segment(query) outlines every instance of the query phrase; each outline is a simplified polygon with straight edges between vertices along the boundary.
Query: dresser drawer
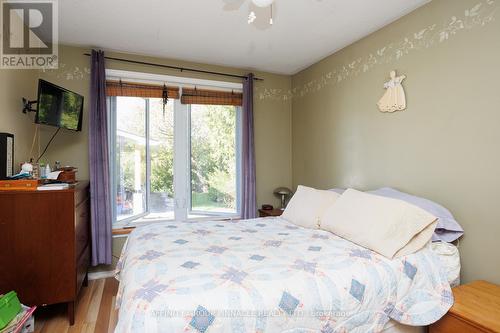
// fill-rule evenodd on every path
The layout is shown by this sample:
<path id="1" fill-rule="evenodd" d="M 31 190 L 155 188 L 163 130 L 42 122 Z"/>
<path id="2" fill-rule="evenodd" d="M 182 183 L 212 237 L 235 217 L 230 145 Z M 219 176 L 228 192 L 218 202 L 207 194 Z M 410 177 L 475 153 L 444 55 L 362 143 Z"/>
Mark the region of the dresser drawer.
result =
<path id="1" fill-rule="evenodd" d="M 89 209 L 89 202 L 88 198 L 79 204 L 75 209 L 75 254 L 76 258 L 79 258 L 82 252 L 89 242 L 89 228 L 90 230 L 89 221 L 90 214 Z"/>
<path id="2" fill-rule="evenodd" d="M 454 333 L 463 332 L 472 333 L 476 333 L 493 332 L 488 330 L 484 330 L 477 326 L 472 323 L 468 322 L 461 318 L 456 317 L 452 314 L 448 313 L 442 318 L 437 322 L 433 324 L 429 327 L 429 333 Z"/>
<path id="3" fill-rule="evenodd" d="M 77 296 L 80 289 L 87 273 L 88 268 L 90 264 L 90 246 L 86 246 L 83 250 L 80 256 L 77 260 L 76 273 L 76 296 Z"/>

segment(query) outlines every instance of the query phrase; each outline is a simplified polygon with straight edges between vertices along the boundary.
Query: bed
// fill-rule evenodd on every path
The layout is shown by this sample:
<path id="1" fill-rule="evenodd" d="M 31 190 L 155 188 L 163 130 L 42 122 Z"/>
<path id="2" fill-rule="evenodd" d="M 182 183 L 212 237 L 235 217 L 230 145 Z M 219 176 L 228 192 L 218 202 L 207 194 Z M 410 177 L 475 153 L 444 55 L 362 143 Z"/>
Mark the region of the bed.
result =
<path id="1" fill-rule="evenodd" d="M 325 231 L 299 227 L 281 218 L 268 217 L 257 219 L 226 222 L 169 222 L 153 224 L 135 229 L 128 238 L 117 267 L 116 276 L 120 282 L 116 304 L 119 309 L 119 318 L 115 332 L 290 332 L 421 332 L 421 327 L 436 321 L 446 313 L 454 302 L 446 272 L 430 246 L 410 255 L 391 260 Z"/>

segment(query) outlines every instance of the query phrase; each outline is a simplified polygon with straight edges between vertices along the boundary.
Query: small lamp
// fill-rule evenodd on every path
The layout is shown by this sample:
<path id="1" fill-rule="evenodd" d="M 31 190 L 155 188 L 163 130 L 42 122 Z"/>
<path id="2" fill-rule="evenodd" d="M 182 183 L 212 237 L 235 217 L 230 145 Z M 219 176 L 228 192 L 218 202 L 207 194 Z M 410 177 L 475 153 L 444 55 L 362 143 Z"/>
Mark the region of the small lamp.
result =
<path id="1" fill-rule="evenodd" d="M 280 188 L 276 188 L 273 193 L 277 196 L 280 196 L 281 198 L 281 209 L 284 210 L 286 205 L 286 197 L 290 196 L 292 193 L 293 192 L 289 189 L 285 187 L 278 187 Z"/>

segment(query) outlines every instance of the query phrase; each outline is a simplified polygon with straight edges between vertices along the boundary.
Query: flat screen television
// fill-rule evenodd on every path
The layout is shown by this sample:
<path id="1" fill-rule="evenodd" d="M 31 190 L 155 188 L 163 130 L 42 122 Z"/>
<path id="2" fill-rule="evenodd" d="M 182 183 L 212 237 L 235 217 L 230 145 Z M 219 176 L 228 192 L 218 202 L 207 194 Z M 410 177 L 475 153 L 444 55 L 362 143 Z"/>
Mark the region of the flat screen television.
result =
<path id="1" fill-rule="evenodd" d="M 39 124 L 43 124 L 76 131 L 81 131 L 83 107 L 83 96 L 53 84 L 44 80 L 40 79 L 38 87 L 38 96 L 37 111 L 35 119 L 35 122 Z"/>

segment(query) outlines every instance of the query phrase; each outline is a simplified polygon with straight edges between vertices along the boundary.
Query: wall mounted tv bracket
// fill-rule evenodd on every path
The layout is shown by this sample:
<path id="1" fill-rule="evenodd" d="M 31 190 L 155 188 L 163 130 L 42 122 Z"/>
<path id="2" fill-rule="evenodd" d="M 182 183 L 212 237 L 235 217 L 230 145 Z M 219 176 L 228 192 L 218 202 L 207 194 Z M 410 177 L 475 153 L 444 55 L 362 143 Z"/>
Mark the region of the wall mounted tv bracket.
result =
<path id="1" fill-rule="evenodd" d="M 23 107 L 22 112 L 25 114 L 29 112 L 37 112 L 37 109 L 32 106 L 38 103 L 38 101 L 29 101 L 25 98 L 22 98 L 22 103 Z"/>

